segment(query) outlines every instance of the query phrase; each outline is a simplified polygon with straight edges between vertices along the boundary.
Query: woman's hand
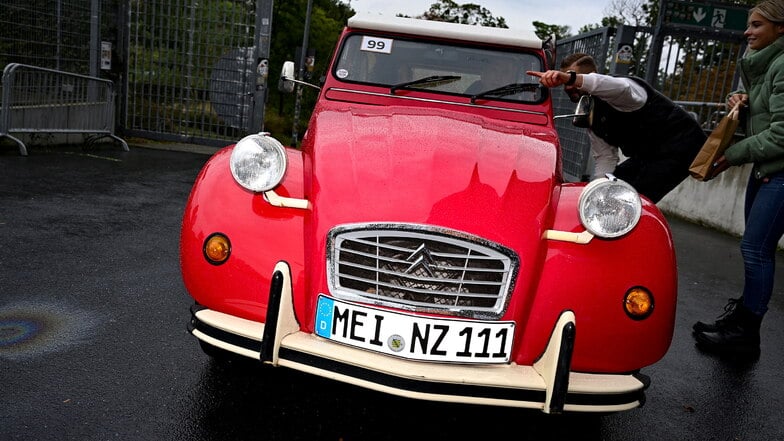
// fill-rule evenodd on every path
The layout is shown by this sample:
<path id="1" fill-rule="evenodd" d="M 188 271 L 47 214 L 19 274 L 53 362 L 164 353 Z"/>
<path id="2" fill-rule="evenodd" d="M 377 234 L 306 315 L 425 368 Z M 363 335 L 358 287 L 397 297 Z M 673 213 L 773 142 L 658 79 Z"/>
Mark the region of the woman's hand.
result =
<path id="1" fill-rule="evenodd" d="M 730 165 L 723 154 L 722 156 L 717 159 L 712 165 L 711 170 L 711 179 L 715 178 L 719 174 L 728 169 Z"/>
<path id="2" fill-rule="evenodd" d="M 741 103 L 742 107 L 743 106 L 747 105 L 748 101 L 748 94 L 735 93 L 737 94 L 730 95 L 727 101 L 728 108 L 730 109 L 734 108 L 736 104 Z"/>

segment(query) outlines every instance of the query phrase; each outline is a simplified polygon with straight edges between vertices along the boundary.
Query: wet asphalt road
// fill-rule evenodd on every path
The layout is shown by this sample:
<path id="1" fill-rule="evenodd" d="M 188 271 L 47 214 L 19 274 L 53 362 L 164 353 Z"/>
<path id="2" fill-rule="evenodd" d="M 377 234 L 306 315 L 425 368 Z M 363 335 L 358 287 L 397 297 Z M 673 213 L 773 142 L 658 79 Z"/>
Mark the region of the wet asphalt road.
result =
<path id="1" fill-rule="evenodd" d="M 548 416 L 535 411 L 433 403 L 393 397 L 291 371 L 235 363 L 229 366 L 212 364 L 186 330 L 191 301 L 183 287 L 178 268 L 178 235 L 182 212 L 189 190 L 207 155 L 133 147 L 129 153 L 103 145 L 89 152 L 78 148 L 31 149 L 29 157 L 20 157 L 13 148 L 0 148 L 0 432 L 0 440 L 399 440 L 403 439 L 636 440 L 784 440 L 784 385 L 780 367 L 784 361 L 784 267 L 780 260 L 776 292 L 762 331 L 762 355 L 756 360 L 723 359 L 698 352 L 689 333 L 693 321 L 716 316 L 728 298 L 737 296 L 742 286 L 742 267 L 737 238 L 671 218 L 679 265 L 679 305 L 675 338 L 665 359 L 643 371 L 653 379 L 645 407 L 617 414 Z"/>

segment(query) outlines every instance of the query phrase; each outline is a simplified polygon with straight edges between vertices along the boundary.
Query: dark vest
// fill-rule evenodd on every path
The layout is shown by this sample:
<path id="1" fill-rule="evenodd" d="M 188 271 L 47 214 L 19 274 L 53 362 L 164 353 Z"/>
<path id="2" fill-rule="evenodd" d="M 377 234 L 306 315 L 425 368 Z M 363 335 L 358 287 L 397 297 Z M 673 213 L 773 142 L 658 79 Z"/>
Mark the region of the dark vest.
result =
<path id="1" fill-rule="evenodd" d="M 643 80 L 635 77 L 628 77 L 644 87 L 648 97 L 646 102 L 642 108 L 632 112 L 620 112 L 602 100 L 594 96 L 594 108 L 591 129 L 595 135 L 621 150 L 626 157 L 646 158 L 667 155 L 693 157 L 705 141 L 706 136 L 698 122 L 682 108 L 654 89 Z"/>

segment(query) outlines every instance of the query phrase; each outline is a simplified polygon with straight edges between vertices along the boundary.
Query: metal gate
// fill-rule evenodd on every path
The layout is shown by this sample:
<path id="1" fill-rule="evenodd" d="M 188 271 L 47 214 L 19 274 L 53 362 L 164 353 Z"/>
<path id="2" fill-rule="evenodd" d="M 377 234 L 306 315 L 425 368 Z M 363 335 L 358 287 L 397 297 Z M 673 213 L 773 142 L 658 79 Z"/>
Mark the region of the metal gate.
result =
<path id="1" fill-rule="evenodd" d="M 94 8 L 100 4 L 91 0 L 3 0 L 0 9 L 0 71 L 9 63 L 20 63 L 85 75 L 95 73 L 90 71 L 91 52 L 96 49 L 90 46 L 92 29 L 91 16 L 95 14 Z"/>
<path id="2" fill-rule="evenodd" d="M 235 139 L 251 130 L 254 119 L 254 93 L 256 89 L 258 47 L 253 44 L 257 37 L 257 2 L 241 0 L 131 0 L 129 7 L 128 57 L 123 126 L 125 135 L 155 139 L 211 145 L 224 145 L 226 139 Z"/>

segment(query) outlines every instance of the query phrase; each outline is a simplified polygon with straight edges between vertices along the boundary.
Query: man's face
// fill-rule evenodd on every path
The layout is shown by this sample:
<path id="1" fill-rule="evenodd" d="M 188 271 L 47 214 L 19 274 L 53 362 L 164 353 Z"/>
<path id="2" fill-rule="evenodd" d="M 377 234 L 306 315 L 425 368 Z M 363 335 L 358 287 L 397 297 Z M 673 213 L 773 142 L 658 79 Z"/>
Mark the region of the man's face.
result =
<path id="1" fill-rule="evenodd" d="M 572 102 L 577 103 L 582 95 L 586 95 L 586 93 L 579 90 L 577 88 L 575 85 L 568 86 L 564 85 L 564 91 L 569 97 Z M 579 74 L 587 73 L 582 71 L 579 67 L 574 64 L 563 70 L 565 72 L 570 70 L 574 71 Z"/>

